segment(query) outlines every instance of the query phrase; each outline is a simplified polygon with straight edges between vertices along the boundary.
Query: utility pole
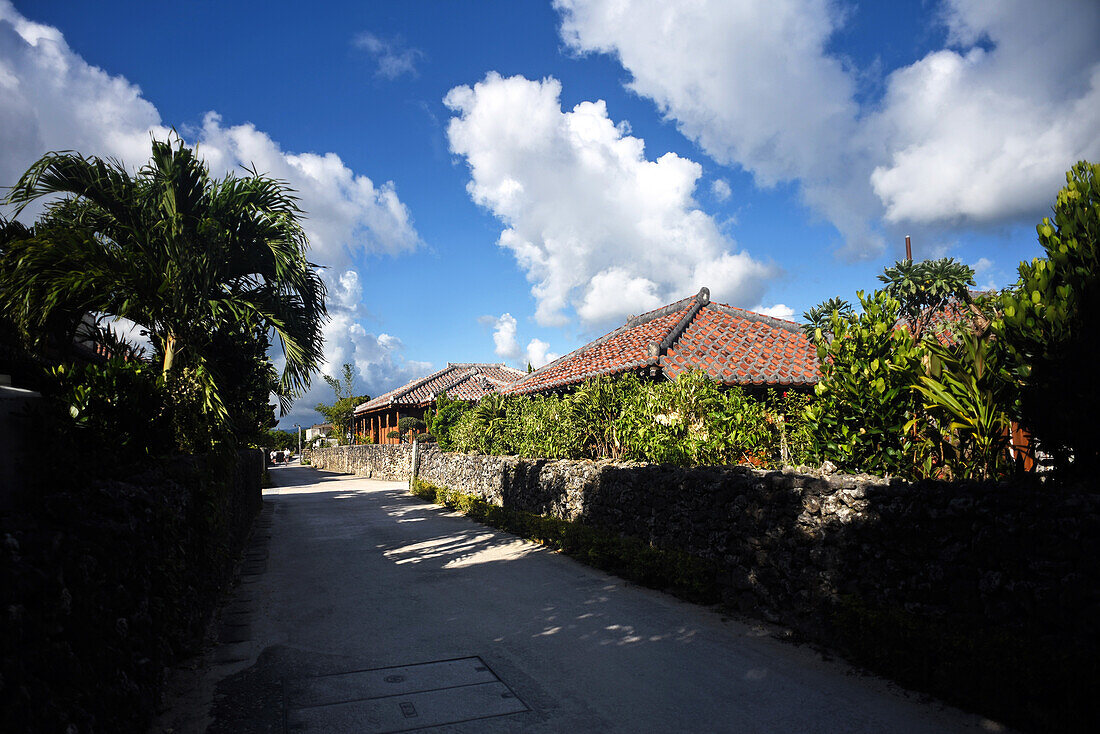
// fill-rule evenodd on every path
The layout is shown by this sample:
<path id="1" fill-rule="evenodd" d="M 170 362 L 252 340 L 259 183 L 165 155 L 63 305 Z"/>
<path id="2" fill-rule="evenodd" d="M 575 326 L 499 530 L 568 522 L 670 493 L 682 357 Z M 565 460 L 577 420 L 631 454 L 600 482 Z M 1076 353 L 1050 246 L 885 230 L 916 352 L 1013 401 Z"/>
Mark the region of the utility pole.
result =
<path id="1" fill-rule="evenodd" d="M 294 424 L 297 430 L 298 447 L 298 451 L 299 463 L 301 462 L 301 426 L 298 424 Z"/>
<path id="2" fill-rule="evenodd" d="M 906 235 L 905 238 L 906 256 L 906 260 L 911 263 L 912 261 L 911 239 L 909 235 Z"/>

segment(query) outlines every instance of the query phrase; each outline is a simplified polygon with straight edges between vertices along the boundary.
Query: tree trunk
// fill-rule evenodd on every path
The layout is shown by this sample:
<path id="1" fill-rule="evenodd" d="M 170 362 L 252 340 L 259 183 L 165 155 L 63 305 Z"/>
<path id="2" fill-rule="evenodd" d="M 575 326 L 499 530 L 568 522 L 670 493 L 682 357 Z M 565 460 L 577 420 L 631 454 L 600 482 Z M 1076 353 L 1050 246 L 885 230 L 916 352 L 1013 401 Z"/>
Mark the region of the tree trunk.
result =
<path id="1" fill-rule="evenodd" d="M 173 364 L 176 350 L 176 338 L 174 334 L 169 333 L 166 339 L 165 346 L 163 366 L 162 374 L 167 375 Z"/>

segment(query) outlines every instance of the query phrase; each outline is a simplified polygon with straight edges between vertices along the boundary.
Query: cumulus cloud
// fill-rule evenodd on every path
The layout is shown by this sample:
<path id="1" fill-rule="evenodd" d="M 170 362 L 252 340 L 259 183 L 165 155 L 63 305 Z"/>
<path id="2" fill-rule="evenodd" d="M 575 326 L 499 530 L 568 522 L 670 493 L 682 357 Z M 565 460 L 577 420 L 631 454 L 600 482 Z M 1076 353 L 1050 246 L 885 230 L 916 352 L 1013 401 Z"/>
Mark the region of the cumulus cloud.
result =
<path id="1" fill-rule="evenodd" d="M 140 89 L 121 76 L 114 76 L 85 62 L 69 48 L 60 30 L 25 19 L 7 0 L 0 0 L 0 115 L 0 186 L 10 186 L 36 160 L 47 151 L 68 149 L 118 158 L 125 161 L 145 161 L 149 154 L 150 132 L 162 136 L 168 132 L 155 107 L 141 96 Z"/>
<path id="2" fill-rule="evenodd" d="M 312 245 L 311 259 L 329 268 L 322 275 L 329 290 L 330 321 L 325 328 L 325 373 L 334 375 L 345 361 L 354 361 L 367 390 L 385 391 L 427 370 L 431 365 L 404 359 L 401 342 L 391 335 L 370 333 L 362 326 L 361 285 L 352 260 L 365 254 L 403 254 L 421 243 L 407 208 L 399 199 L 392 181 L 376 185 L 369 177 L 353 172 L 336 154 L 296 153 L 283 150 L 277 142 L 253 124 L 225 125 L 216 112 L 210 112 L 188 137 L 217 176 L 245 165 L 286 182 L 296 190 L 307 216 L 304 226 Z M 83 154 L 118 158 L 134 169 L 149 158 L 151 134 L 162 138 L 169 132 L 155 106 L 131 82 L 89 64 L 68 46 L 60 30 L 25 19 L 7 0 L 0 0 L 0 157 L 0 185 L 9 186 L 37 159 L 50 150 L 77 150 Z M 329 399 L 315 388 L 298 405 L 312 406 L 320 399 Z M 315 420 L 316 416 L 299 415 L 297 408 L 295 415 L 303 420 Z"/>
<path id="3" fill-rule="evenodd" d="M 725 179 L 720 178 L 714 180 L 711 185 L 711 192 L 715 199 L 723 202 L 731 198 L 732 192 L 730 185 Z"/>
<path id="4" fill-rule="evenodd" d="M 526 348 L 526 362 L 536 369 L 537 369 L 557 359 L 562 355 L 550 351 L 548 343 L 533 337 Z"/>
<path id="5" fill-rule="evenodd" d="M 517 337 L 518 322 L 511 314 L 506 312 L 498 317 L 484 316 L 479 319 L 480 323 L 492 327 L 495 353 L 504 360 L 522 368 L 529 364 L 537 368 L 561 356 L 550 351 L 550 344 L 536 338 L 531 339 L 526 348 L 521 348 Z"/>
<path id="6" fill-rule="evenodd" d="M 520 354 L 520 348 L 517 339 L 517 320 L 509 313 L 504 313 L 499 318 L 484 317 L 482 322 L 490 322 L 493 327 L 493 338 L 496 355 L 506 360 L 515 360 Z"/>
<path id="7" fill-rule="evenodd" d="M 795 311 L 790 307 L 784 304 L 776 304 L 772 306 L 758 306 L 752 309 L 755 312 L 790 321 L 795 321 Z"/>
<path id="8" fill-rule="evenodd" d="M 498 244 L 511 252 L 528 277 L 537 303 L 535 320 L 542 325 L 563 325 L 571 309 L 587 325 L 602 324 L 690 294 L 707 284 L 716 298 L 743 305 L 757 302 L 776 270 L 735 249 L 711 217 L 699 209 L 692 196 L 703 171 L 698 163 L 669 152 L 652 161 L 645 156 L 644 142 L 610 119 L 604 101 L 584 102 L 563 113 L 560 102 L 561 84 L 551 77 L 540 81 L 491 73 L 478 84 L 453 88 L 443 101 L 456 113 L 447 127 L 451 150 L 466 159 L 472 177 L 467 188 L 472 199 L 495 214 L 505 225 Z"/>
<path id="9" fill-rule="evenodd" d="M 354 45 L 370 54 L 376 61 L 378 65 L 376 72 L 378 76 L 391 80 L 395 79 L 405 74 L 417 76 L 416 64 L 424 58 L 424 53 L 419 49 L 408 47 L 400 37 L 386 39 L 369 32 L 362 32 L 355 37 Z"/>
<path id="10" fill-rule="evenodd" d="M 860 106 L 856 101 L 858 73 L 828 51 L 829 40 L 843 22 L 844 8 L 828 0 L 773 0 L 767 3 L 702 0 L 688 4 L 646 0 L 556 0 L 564 42 L 577 52 L 613 54 L 632 75 L 629 88 L 650 100 L 717 161 L 747 168 L 761 186 L 796 180 L 804 202 L 833 223 L 845 238 L 844 254 L 857 257 L 879 254 L 883 245 L 880 222 L 933 225 L 1002 223 L 1042 212 L 1073 161 L 1100 156 L 1100 44 L 1100 6 L 1087 0 L 1050 3 L 1040 11 L 1024 0 L 990 3 L 979 0 L 947 0 L 941 21 L 947 25 L 949 46 L 888 74 L 883 98 Z"/>
<path id="11" fill-rule="evenodd" d="M 229 170 L 246 165 L 270 176 L 286 181 L 297 193 L 306 212 L 304 227 L 311 243 L 312 256 L 320 262 L 333 267 L 345 265 L 353 256 L 361 254 L 398 254 L 413 250 L 421 243 L 407 207 L 400 200 L 391 181 L 377 186 L 368 176 L 355 174 L 336 153 L 287 153 L 268 135 L 249 123 L 225 127 L 218 113 L 207 112 L 197 136 L 198 151 L 213 171 Z"/>
<path id="12" fill-rule="evenodd" d="M 889 156 L 872 170 L 871 182 L 891 222 L 959 221 L 978 223 L 1001 223 L 1041 212 L 1064 182 L 1064 173 L 1077 159 L 1097 159 L 1100 149 L 1100 43 L 1100 5 L 1093 2 L 1054 2 L 1041 11 L 1021 0 L 995 3 L 955 0 L 948 4 L 947 22 L 951 40 L 962 48 L 939 50 L 890 75 L 882 110 L 868 122 L 888 144 Z M 985 40 L 990 48 L 972 45 Z"/>

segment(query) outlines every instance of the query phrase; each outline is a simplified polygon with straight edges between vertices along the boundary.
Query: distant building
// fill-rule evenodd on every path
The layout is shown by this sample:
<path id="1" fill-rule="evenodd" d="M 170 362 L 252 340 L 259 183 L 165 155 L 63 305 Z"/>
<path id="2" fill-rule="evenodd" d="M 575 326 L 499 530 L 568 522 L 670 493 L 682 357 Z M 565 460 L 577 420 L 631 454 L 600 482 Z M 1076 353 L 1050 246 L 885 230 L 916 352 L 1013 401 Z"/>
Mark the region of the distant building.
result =
<path id="1" fill-rule="evenodd" d="M 333 431 L 333 426 L 330 424 L 315 424 L 305 431 L 305 441 L 311 441 L 316 438 L 321 437 L 327 438 L 330 437 Z"/>
<path id="2" fill-rule="evenodd" d="M 685 372 L 701 371 L 720 383 L 755 390 L 778 388 L 810 389 L 819 379 L 819 364 L 815 347 L 796 323 L 710 301 L 709 289 L 703 287 L 698 294 L 630 319 L 623 326 L 552 362 L 501 389 L 501 393 L 515 395 L 568 391 L 584 380 L 601 375 L 612 375 L 634 372 L 651 379 L 674 379 Z"/>
<path id="3" fill-rule="evenodd" d="M 399 443 L 399 439 L 388 437 L 389 433 L 397 428 L 398 420 L 410 416 L 422 419 L 439 395 L 444 394 L 450 399 L 476 402 L 486 395 L 497 391 L 527 374 L 499 363 L 448 363 L 447 367 L 428 376 L 411 381 L 401 387 L 377 397 L 355 408 L 354 432 L 364 440 L 374 443 L 391 444 Z"/>

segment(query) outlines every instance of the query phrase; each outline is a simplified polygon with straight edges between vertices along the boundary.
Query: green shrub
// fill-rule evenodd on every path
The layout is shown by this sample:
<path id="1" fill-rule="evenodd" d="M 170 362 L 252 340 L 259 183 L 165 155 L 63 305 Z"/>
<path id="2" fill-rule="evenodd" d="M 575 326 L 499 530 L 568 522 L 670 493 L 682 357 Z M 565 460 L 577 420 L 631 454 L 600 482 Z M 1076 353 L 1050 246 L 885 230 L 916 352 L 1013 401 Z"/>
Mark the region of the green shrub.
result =
<path id="1" fill-rule="evenodd" d="M 444 394 L 440 394 L 436 400 L 434 411 L 426 416 L 427 427 L 429 431 L 436 439 L 440 447 L 445 451 L 455 451 L 455 442 L 452 433 L 463 415 L 469 411 L 469 404 L 461 400 L 452 400 Z"/>
<path id="2" fill-rule="evenodd" d="M 140 361 L 127 361 L 116 358 L 102 364 L 81 363 L 60 365 L 51 370 L 52 384 L 49 391 L 66 416 L 60 419 L 57 429 L 87 451 L 98 453 L 105 452 L 117 460 L 133 459 L 145 455 L 170 453 L 172 449 L 171 428 L 173 421 L 173 405 L 185 402 L 176 395 L 166 396 L 159 383 L 159 369 Z"/>
<path id="3" fill-rule="evenodd" d="M 921 375 L 915 388 L 924 399 L 923 412 L 914 416 L 906 428 L 923 438 L 937 468 L 949 478 L 984 479 L 996 478 L 1009 473 L 1010 465 L 1007 449 L 1011 423 L 1008 411 L 1014 403 L 1017 389 L 1012 376 L 1006 367 L 1002 344 L 965 331 L 954 345 L 946 346 L 934 341 L 928 341 L 928 374 Z"/>
<path id="4" fill-rule="evenodd" d="M 613 459 L 684 465 L 752 463 L 759 466 L 777 466 L 784 462 L 784 444 L 787 448 L 786 461 L 808 461 L 810 443 L 803 413 L 809 397 L 793 394 L 755 397 L 737 388 L 724 388 L 701 373 L 683 374 L 675 381 L 647 382 L 632 373 L 590 379 L 562 398 L 554 395 L 512 396 L 491 395 L 461 416 L 449 432 L 454 450 L 555 459 Z"/>
<path id="5" fill-rule="evenodd" d="M 920 447 L 908 425 L 917 412 L 916 384 L 923 372 L 921 361 L 926 352 L 907 329 L 896 328 L 900 311 L 900 303 L 881 290 L 869 296 L 857 293 L 864 313 L 844 315 L 834 311 L 830 323 L 831 339 L 819 328 L 815 334 L 822 376 L 815 389 L 818 399 L 807 408 L 806 416 L 812 431 L 815 453 L 822 458 L 832 460 L 839 468 L 851 471 L 912 476 L 921 462 Z"/>
<path id="6" fill-rule="evenodd" d="M 1057 467 L 1064 472 L 1091 477 L 1100 469 L 1100 426 L 1094 417 L 1100 412 L 1100 391 L 1095 390 L 1095 370 L 1100 357 L 1100 249 L 1100 165 L 1080 161 L 1066 174 L 1067 185 L 1057 193 L 1053 220 L 1045 217 L 1037 228 L 1039 242 L 1047 256 L 1019 265 L 1019 284 L 1001 296 L 1001 318 L 994 325 L 995 334 L 1008 345 L 1022 383 L 1021 416 L 1026 427 L 1036 435 L 1043 450 L 1053 455 Z"/>

